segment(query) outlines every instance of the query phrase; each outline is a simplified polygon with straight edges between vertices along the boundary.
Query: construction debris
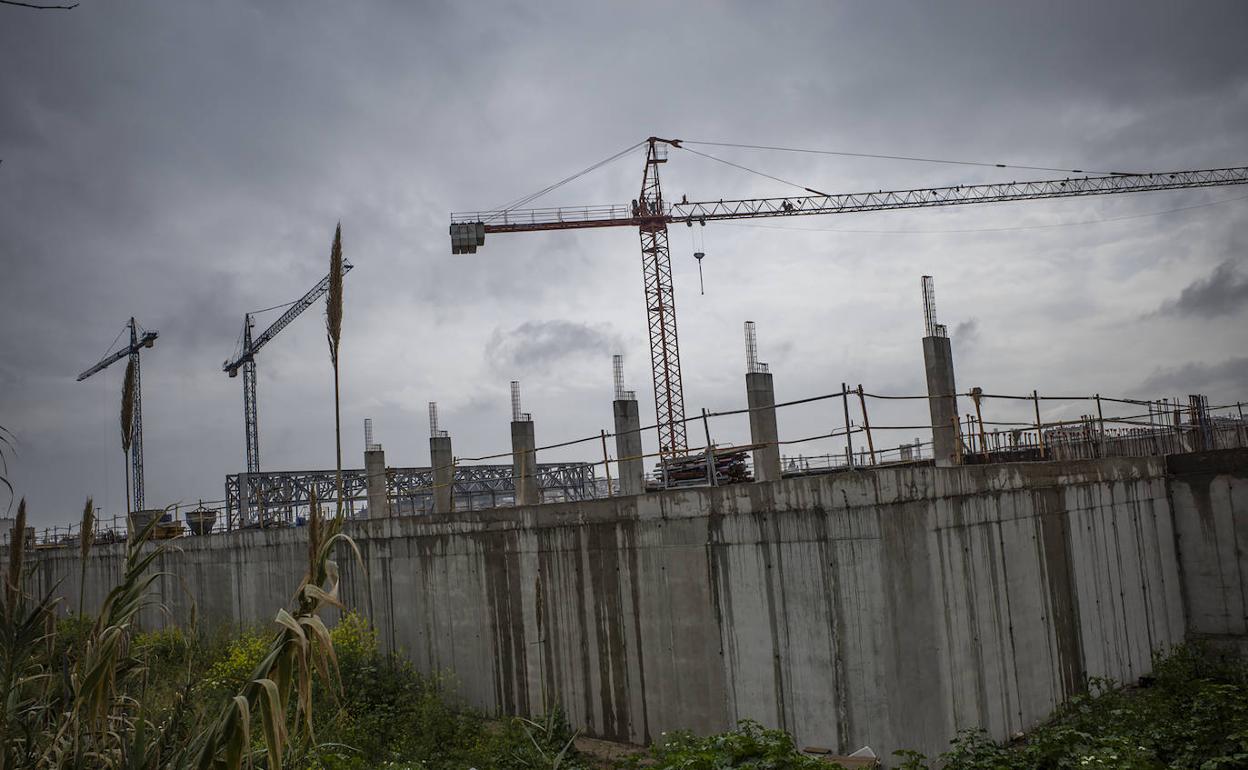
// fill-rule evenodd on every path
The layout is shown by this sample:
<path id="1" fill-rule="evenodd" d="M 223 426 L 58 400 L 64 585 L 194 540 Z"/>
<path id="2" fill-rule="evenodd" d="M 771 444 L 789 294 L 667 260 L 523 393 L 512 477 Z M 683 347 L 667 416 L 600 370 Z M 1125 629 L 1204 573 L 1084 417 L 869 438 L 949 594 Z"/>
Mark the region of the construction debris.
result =
<path id="1" fill-rule="evenodd" d="M 659 479 L 666 477 L 668 487 L 691 486 L 707 484 L 719 485 L 748 482 L 753 480 L 747 458 L 751 447 L 746 446 L 720 450 L 712 448 L 711 453 L 714 458 L 715 478 L 712 482 L 707 471 L 707 454 L 694 454 L 658 462 L 655 467 L 655 476 Z"/>

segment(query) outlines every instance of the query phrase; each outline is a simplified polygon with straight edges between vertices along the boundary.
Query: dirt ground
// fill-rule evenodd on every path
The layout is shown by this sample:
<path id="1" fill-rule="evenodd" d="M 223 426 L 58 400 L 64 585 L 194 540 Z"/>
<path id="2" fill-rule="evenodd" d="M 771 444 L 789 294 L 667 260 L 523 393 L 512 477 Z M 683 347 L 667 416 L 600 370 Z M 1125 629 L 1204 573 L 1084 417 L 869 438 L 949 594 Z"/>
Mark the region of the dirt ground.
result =
<path id="1" fill-rule="evenodd" d="M 606 770 L 614 767 L 616 762 L 634 755 L 644 753 L 645 749 L 640 746 L 580 736 L 575 739 L 575 748 L 593 762 L 596 767 Z"/>

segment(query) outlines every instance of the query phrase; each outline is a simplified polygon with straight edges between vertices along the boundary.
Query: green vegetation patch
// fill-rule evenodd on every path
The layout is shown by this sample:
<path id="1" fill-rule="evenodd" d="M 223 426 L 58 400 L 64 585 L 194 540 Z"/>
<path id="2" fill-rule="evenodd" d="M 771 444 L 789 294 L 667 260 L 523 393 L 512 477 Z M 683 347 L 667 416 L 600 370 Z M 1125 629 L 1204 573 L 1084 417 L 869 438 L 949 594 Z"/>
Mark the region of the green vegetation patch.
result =
<path id="1" fill-rule="evenodd" d="M 1078 695 L 1057 710 L 1052 719 L 1015 744 L 1003 746 L 990 741 L 982 731 L 961 732 L 950 749 L 933 762 L 916 752 L 897 752 L 902 770 L 928 770 L 940 767 L 952 770 L 1085 770 L 1092 768 L 1114 768 L 1120 770 L 1225 770 L 1248 767 L 1248 665 L 1199 646 L 1181 646 L 1154 661 L 1154 673 L 1137 687 L 1121 688 L 1109 680 L 1092 680 L 1089 693 Z"/>
<path id="2" fill-rule="evenodd" d="M 753 720 L 741 720 L 735 730 L 701 738 L 688 731 L 669 732 L 645 754 L 629 758 L 623 765 L 627 768 L 655 767 L 688 770 L 718 770 L 722 768 L 751 768 L 755 770 L 830 770 L 831 764 L 799 752 L 789 734 L 780 730 L 766 729 Z"/>

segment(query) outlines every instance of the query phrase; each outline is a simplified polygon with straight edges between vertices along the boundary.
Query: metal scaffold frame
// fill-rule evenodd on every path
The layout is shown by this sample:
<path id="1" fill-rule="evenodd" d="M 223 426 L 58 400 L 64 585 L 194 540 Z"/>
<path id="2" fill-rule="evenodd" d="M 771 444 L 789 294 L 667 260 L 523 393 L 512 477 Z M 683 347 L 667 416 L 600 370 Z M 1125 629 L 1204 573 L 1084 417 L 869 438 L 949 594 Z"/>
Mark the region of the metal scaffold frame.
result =
<path id="1" fill-rule="evenodd" d="M 225 485 L 227 514 L 231 529 L 268 523 L 293 523 L 297 515 L 306 515 L 312 490 L 325 511 L 337 504 L 335 470 L 281 471 L 227 475 Z M 512 464 L 502 465 L 464 465 L 455 467 L 453 499 L 465 509 L 474 510 L 512 504 L 515 492 Z M 538 463 L 536 477 L 544 502 L 592 499 L 602 496 L 593 463 Z M 430 513 L 433 506 L 434 480 L 432 468 L 387 468 L 387 494 L 393 510 L 409 514 Z M 355 512 L 367 499 L 367 477 L 365 469 L 343 469 L 344 510 Z M 240 483 L 247 485 L 246 506 L 240 500 Z"/>

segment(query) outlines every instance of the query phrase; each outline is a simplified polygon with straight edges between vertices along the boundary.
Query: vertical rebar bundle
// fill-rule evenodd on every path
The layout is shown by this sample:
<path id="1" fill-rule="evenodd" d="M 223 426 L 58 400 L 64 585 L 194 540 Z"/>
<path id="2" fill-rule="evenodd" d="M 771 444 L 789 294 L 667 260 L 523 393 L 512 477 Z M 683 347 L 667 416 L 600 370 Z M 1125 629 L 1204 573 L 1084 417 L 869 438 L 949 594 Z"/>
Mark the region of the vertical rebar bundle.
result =
<path id="1" fill-rule="evenodd" d="M 924 311 L 925 335 L 929 337 L 940 336 L 946 336 L 943 325 L 937 324 L 936 309 L 934 295 L 934 280 L 932 275 L 924 275 L 921 280 L 923 297 Z"/>
<path id="2" fill-rule="evenodd" d="M 614 399 L 617 401 L 636 401 L 636 392 L 632 390 L 627 390 L 624 388 L 623 369 L 623 356 L 616 353 L 613 357 L 613 369 Z"/>
<path id="3" fill-rule="evenodd" d="M 513 422 L 521 421 L 521 417 L 522 413 L 521 408 L 519 381 L 510 381 L 511 398 L 512 418 Z"/>
<path id="4" fill-rule="evenodd" d="M 1199 448 L 1205 450 L 1215 449 L 1209 416 L 1207 396 L 1198 394 L 1189 395 L 1189 420 L 1195 429 Z"/>
<path id="5" fill-rule="evenodd" d="M 438 423 L 438 411 L 436 402 L 430 401 L 428 405 L 430 432 L 431 437 L 438 437 L 445 436 L 447 432 L 439 430 Z"/>
<path id="6" fill-rule="evenodd" d="M 613 366 L 613 373 L 614 395 L 615 400 L 622 400 L 624 396 L 623 367 L 623 356 L 619 354 L 615 354 L 612 358 Z"/>
<path id="7" fill-rule="evenodd" d="M 373 434 L 373 426 L 371 418 L 364 418 L 364 435 L 365 451 L 372 451 L 374 447 Z"/>
<path id="8" fill-rule="evenodd" d="M 768 372 L 768 368 L 767 364 L 759 362 L 758 358 L 755 322 L 751 321 L 745 321 L 744 326 L 747 372 L 751 374 Z"/>
<path id="9" fill-rule="evenodd" d="M 752 373 L 756 370 L 757 362 L 757 345 L 755 325 L 753 321 L 746 320 L 744 324 L 747 372 Z"/>

